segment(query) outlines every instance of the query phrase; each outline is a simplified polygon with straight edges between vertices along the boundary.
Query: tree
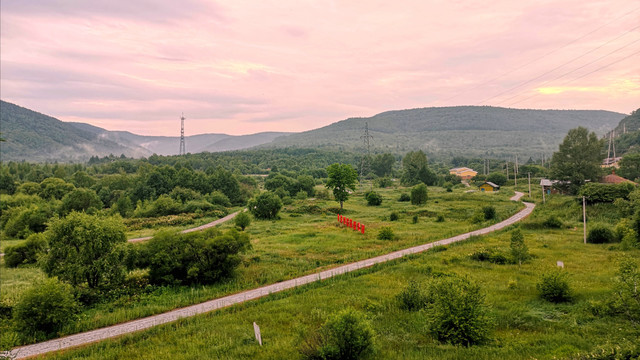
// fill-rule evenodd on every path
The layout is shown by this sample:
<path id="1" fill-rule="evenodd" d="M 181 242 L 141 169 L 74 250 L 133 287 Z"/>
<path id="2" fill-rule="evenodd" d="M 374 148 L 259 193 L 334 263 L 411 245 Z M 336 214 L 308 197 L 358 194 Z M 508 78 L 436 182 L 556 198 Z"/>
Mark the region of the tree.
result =
<path id="1" fill-rule="evenodd" d="M 569 182 L 568 189 L 570 193 L 575 194 L 578 190 L 587 180 L 596 181 L 602 172 L 600 166 L 602 159 L 602 155 L 603 143 L 594 132 L 589 133 L 587 129 L 583 127 L 580 127 L 570 130 L 564 140 L 559 146 L 559 150 L 553 154 L 551 162 L 551 176 L 558 180 Z"/>
<path id="2" fill-rule="evenodd" d="M 426 203 L 428 199 L 428 193 L 427 186 L 424 184 L 419 184 L 415 186 L 414 186 L 411 191 L 411 203 L 414 205 L 421 205 Z"/>
<path id="3" fill-rule="evenodd" d="M 276 218 L 278 213 L 282 207 L 282 202 L 279 197 L 275 194 L 269 191 L 262 193 L 253 199 L 250 200 L 248 204 L 249 211 L 258 219 L 272 219 Z"/>
<path id="4" fill-rule="evenodd" d="M 524 237 L 520 229 L 517 229 L 512 232 L 511 237 L 511 241 L 510 245 L 511 249 L 511 253 L 515 261 L 521 266 L 522 261 L 528 259 L 528 249 L 524 241 Z"/>
<path id="5" fill-rule="evenodd" d="M 75 185 L 68 183 L 61 179 L 52 177 L 44 180 L 40 183 L 41 189 L 39 195 L 44 199 L 49 199 L 54 198 L 59 200 L 66 194 L 71 191 L 75 189 Z"/>
<path id="6" fill-rule="evenodd" d="M 94 190 L 83 188 L 77 188 L 62 198 L 62 203 L 60 207 L 61 214 L 66 214 L 72 211 L 84 211 L 89 212 L 101 209 L 103 205 L 103 203 Z"/>
<path id="7" fill-rule="evenodd" d="M 78 306 L 74 298 L 73 293 L 69 285 L 63 284 L 53 277 L 42 281 L 26 291 L 14 308 L 14 316 L 17 328 L 23 335 L 37 338 L 43 338 L 53 333 L 72 321 L 78 309 Z"/>
<path id="8" fill-rule="evenodd" d="M 116 283 L 124 278 L 124 267 L 122 262 L 124 247 L 119 245 L 126 243 L 125 230 L 121 220 L 113 217 L 105 218 L 72 211 L 67 217 L 53 221 L 49 227 L 48 238 L 50 248 L 43 265 L 44 272 L 50 276 L 58 276 L 61 280 L 76 286 L 86 282 L 89 288 L 96 288 L 107 283 Z"/>
<path id="9" fill-rule="evenodd" d="M 339 201 L 341 211 L 343 208 L 343 202 L 349 199 L 349 191 L 355 191 L 358 175 L 355 169 L 351 165 L 345 164 L 335 163 L 327 167 L 328 180 L 325 186 L 329 189 L 332 189 L 336 201 Z"/>
<path id="10" fill-rule="evenodd" d="M 491 182 L 497 185 L 502 186 L 506 184 L 507 180 L 507 179 L 506 175 L 500 172 L 492 172 L 494 173 L 490 173 L 487 177 L 487 181 Z"/>
<path id="11" fill-rule="evenodd" d="M 373 172 L 379 177 L 383 177 L 391 174 L 393 170 L 393 165 L 395 164 L 396 160 L 392 154 L 387 153 L 385 154 L 379 154 L 375 156 L 372 160 L 371 167 Z"/>
<path id="12" fill-rule="evenodd" d="M 244 212 L 240 212 L 234 219 L 236 227 L 240 227 L 242 231 L 244 231 L 246 227 L 250 225 L 251 220 L 249 216 Z"/>
<path id="13" fill-rule="evenodd" d="M 426 313 L 429 318 L 428 328 L 432 335 L 441 342 L 467 346 L 483 343 L 488 339 L 488 335 L 492 325 L 484 299 L 479 287 L 465 278 L 449 277 L 435 278 L 429 285 L 426 297 L 428 311 Z"/>
<path id="14" fill-rule="evenodd" d="M 421 151 L 410 152 L 405 155 L 402 161 L 403 171 L 401 182 L 406 185 L 411 186 L 421 182 L 427 182 L 431 180 L 432 171 L 428 167 L 428 161 L 426 155 Z"/>
<path id="15" fill-rule="evenodd" d="M 619 165 L 620 167 L 617 171 L 619 175 L 623 177 L 628 179 L 633 180 L 640 178 L 640 153 L 634 153 L 632 154 L 628 154 L 624 156 L 620 161 Z"/>

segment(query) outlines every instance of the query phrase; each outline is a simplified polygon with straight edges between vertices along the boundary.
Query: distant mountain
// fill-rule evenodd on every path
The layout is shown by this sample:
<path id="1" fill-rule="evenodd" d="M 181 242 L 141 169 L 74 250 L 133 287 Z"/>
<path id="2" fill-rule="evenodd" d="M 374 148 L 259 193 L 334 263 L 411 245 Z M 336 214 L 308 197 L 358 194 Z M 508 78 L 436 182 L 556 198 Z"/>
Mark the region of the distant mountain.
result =
<path id="1" fill-rule="evenodd" d="M 614 150 L 616 155 L 619 156 L 626 153 L 635 153 L 640 152 L 640 109 L 637 109 L 628 116 L 622 119 L 613 131 L 614 131 L 615 146 L 610 150 Z M 610 134 L 607 134 L 607 139 Z"/>
<path id="2" fill-rule="evenodd" d="M 105 156 L 111 154 L 117 155 L 124 154 L 129 157 L 145 157 L 153 154 L 164 155 L 175 155 L 179 152 L 180 137 L 175 137 L 138 135 L 124 131 L 110 131 L 85 123 L 63 122 L 54 118 L 1 100 L 0 107 L 0 131 L 6 142 L 0 142 L 0 152 L 2 161 L 19 161 L 23 160 L 38 162 L 53 161 L 70 162 L 87 161 L 92 155 Z M 284 132 L 266 132 L 249 135 L 205 134 L 184 137 L 187 152 L 196 153 L 206 151 L 213 152 L 244 149 L 270 142 L 275 138 L 289 135 Z"/>
<path id="3" fill-rule="evenodd" d="M 110 140 L 99 137 L 93 132 L 81 129 L 52 117 L 0 100 L 0 130 L 5 141 L 0 143 L 0 150 L 2 161 L 15 161 L 24 160 L 40 162 L 49 161 L 61 161 L 66 162 L 85 161 L 92 155 L 104 156 L 111 154 L 119 155 L 123 153 L 132 156 L 144 156 L 146 152 L 131 148 Z"/>
<path id="4" fill-rule="evenodd" d="M 623 118 L 617 125 L 614 130 L 614 135 L 619 135 L 621 134 L 640 130 L 640 108 L 631 113 L 630 115 Z"/>
<path id="5" fill-rule="evenodd" d="M 569 130 L 582 125 L 602 136 L 616 125 L 626 115 L 609 111 L 575 110 L 524 110 L 482 106 L 424 108 L 384 112 L 369 118 L 352 118 L 337 122 L 322 128 L 295 134 L 276 139 L 262 147 L 322 147 L 349 150 L 360 150 L 364 148 L 362 137 L 366 122 L 371 136 L 371 150 L 398 153 L 421 149 L 434 157 L 449 157 L 458 155 L 469 156 L 489 156 L 500 157 L 518 155 L 534 156 L 543 153 L 550 154 L 555 151 Z"/>

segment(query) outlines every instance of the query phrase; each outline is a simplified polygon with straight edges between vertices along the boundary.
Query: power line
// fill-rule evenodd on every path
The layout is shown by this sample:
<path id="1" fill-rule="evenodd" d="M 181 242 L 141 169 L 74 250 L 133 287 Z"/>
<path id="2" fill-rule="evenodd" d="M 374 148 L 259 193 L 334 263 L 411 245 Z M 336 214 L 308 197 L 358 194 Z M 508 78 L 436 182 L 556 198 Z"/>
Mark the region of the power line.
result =
<path id="1" fill-rule="evenodd" d="M 513 69 L 503 73 L 491 79 L 464 90 L 455 95 L 442 100 L 443 101 L 448 101 L 470 91 L 486 85 L 491 83 L 505 76 L 523 68 L 540 60 L 583 39 L 592 34 L 598 31 L 612 23 L 627 16 L 628 15 L 637 11 L 640 10 L 640 6 L 625 13 L 618 17 L 613 19 L 608 22 L 589 32 L 547 53 L 541 56 L 519 66 Z"/>
<path id="2" fill-rule="evenodd" d="M 580 79 L 585 77 L 591 74 L 604 69 L 615 64 L 625 60 L 635 55 L 636 55 L 640 54 L 640 51 L 636 51 L 638 52 L 633 53 L 615 61 L 608 64 L 600 67 L 592 71 L 570 80 L 560 84 L 557 86 L 562 86 Z M 511 106 L 517 104 L 521 102 L 540 95 L 540 93 L 536 93 L 536 94 L 509 104 L 508 106 Z"/>
<path id="3" fill-rule="evenodd" d="M 541 86 L 575 72 L 585 67 L 601 60 L 640 41 L 640 39 L 636 39 L 636 40 L 626 44 L 621 47 L 616 49 L 585 64 L 572 70 L 540 84 L 537 86 Z M 494 105 L 498 105 L 502 103 L 511 100 L 523 94 L 521 93 L 515 95 L 508 98 L 502 100 Z M 578 58 L 583 56 L 581 54 Z M 552 71 L 559 68 L 557 67 Z M 640 28 L 639 26 L 635 28 Z M 597 47 L 599 48 L 603 46 Z M 550 72 L 544 73 L 546 74 Z"/>

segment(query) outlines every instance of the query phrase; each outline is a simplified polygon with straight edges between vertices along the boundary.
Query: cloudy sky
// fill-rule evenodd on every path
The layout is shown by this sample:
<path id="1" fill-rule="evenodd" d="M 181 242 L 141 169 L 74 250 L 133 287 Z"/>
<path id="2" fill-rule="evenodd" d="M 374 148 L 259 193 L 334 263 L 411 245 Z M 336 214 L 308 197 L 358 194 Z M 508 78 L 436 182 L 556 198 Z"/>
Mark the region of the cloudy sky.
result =
<path id="1" fill-rule="evenodd" d="M 214 133 L 243 134 L 264 131 L 301 131 L 319 127 L 350 117 L 370 116 L 388 110 L 435 106 L 480 105 L 544 109 L 602 109 L 628 113 L 640 107 L 640 2 L 636 0 L 414 0 L 385 1 L 237 0 L 220 1 L 190 0 L 2 0 L 0 18 L 0 95 L 2 99 L 67 121 L 81 121 L 112 130 L 122 130 L 151 135 L 179 135 L 180 113 L 185 112 L 185 134 Z"/>

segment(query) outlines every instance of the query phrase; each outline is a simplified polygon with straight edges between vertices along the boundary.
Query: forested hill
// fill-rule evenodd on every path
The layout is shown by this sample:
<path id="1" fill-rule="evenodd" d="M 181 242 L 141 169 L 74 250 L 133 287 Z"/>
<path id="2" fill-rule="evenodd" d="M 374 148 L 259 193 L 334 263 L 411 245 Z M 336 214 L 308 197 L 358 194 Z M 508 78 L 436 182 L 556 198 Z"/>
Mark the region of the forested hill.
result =
<path id="1" fill-rule="evenodd" d="M 123 154 L 129 157 L 146 157 L 153 154 L 164 155 L 174 155 L 179 152 L 180 136 L 173 137 L 137 135 L 126 131 L 109 131 L 89 124 L 64 122 L 57 119 L 1 100 L 0 109 L 0 130 L 5 141 L 0 144 L 0 149 L 3 161 L 19 161 L 23 160 L 35 162 L 55 161 L 70 162 L 87 161 L 92 156 L 102 157 L 111 154 L 118 156 Z M 270 142 L 274 139 L 289 134 L 282 132 L 265 132 L 256 134 L 235 136 L 224 134 L 203 134 L 185 137 L 186 152 L 197 153 L 206 151 L 213 152 L 244 149 Z"/>
<path id="2" fill-rule="evenodd" d="M 148 154 L 142 149 L 134 149 L 100 137 L 96 134 L 76 127 L 49 116 L 7 102 L 0 101 L 0 130 L 5 141 L 0 143 L 0 150 L 2 157 L 2 161 L 17 160 L 24 160 L 40 162 L 47 161 L 86 161 L 92 155 L 126 154 L 130 156 L 142 156 Z"/>
<path id="3" fill-rule="evenodd" d="M 350 118 L 319 129 L 304 132 L 277 139 L 272 143 L 264 146 L 287 147 L 294 146 L 307 147 L 312 146 L 339 149 L 356 149 L 364 147 L 361 139 L 366 122 L 372 136 L 371 145 L 373 150 L 400 153 L 412 150 L 422 149 L 429 154 L 441 157 L 460 155 L 473 156 L 511 156 L 518 154 L 525 156 L 533 156 L 543 153 L 550 154 L 555 151 L 569 129 L 582 126 L 602 135 L 616 126 L 625 115 L 608 111 L 576 110 L 530 110 L 499 108 L 494 107 L 463 106 L 457 107 L 426 108 L 385 112 L 369 118 Z"/>

